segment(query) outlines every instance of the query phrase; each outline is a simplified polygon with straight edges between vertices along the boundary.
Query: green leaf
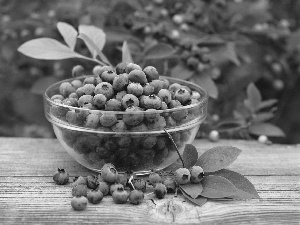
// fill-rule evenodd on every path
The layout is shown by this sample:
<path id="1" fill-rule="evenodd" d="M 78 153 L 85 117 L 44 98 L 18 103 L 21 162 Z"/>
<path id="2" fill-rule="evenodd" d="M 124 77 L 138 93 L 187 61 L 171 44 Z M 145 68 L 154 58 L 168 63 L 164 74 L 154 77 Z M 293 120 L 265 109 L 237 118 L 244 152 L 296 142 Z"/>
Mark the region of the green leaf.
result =
<path id="1" fill-rule="evenodd" d="M 133 61 L 129 47 L 126 40 L 125 42 L 124 40 L 122 48 L 122 62 L 129 63 L 133 63 Z"/>
<path id="2" fill-rule="evenodd" d="M 190 144 L 186 144 L 185 147 L 182 157 L 184 162 L 185 168 L 189 168 L 193 166 L 194 166 L 197 161 L 198 157 L 198 153 L 196 147 L 194 145 Z"/>
<path id="3" fill-rule="evenodd" d="M 207 57 L 213 62 L 218 65 L 220 65 L 229 61 L 230 61 L 237 65 L 238 66 L 241 64 L 236 53 L 235 45 L 233 42 L 229 42 L 225 45 L 223 45 L 213 48 L 211 48 L 211 52 L 209 53 L 207 53 Z"/>
<path id="4" fill-rule="evenodd" d="M 192 198 L 186 193 L 181 189 L 183 196 L 190 201 L 195 204 L 199 206 L 200 206 L 204 205 L 207 201 L 207 198 L 201 196 L 195 199 Z"/>
<path id="5" fill-rule="evenodd" d="M 38 59 L 53 60 L 58 60 L 70 58 L 85 58 L 85 57 L 75 52 L 65 45 L 61 44 L 61 43 L 54 39 L 48 38 L 37 38 L 39 39 L 34 39 L 24 43 L 17 50 L 27 56 Z"/>
<path id="6" fill-rule="evenodd" d="M 253 115 L 253 119 L 252 122 L 254 123 L 258 123 L 266 121 L 272 119 L 274 116 L 275 115 L 271 112 L 261 112 L 263 113 L 258 113 Z"/>
<path id="7" fill-rule="evenodd" d="M 218 89 L 215 83 L 212 79 L 209 74 L 205 73 L 201 74 L 196 74 L 192 77 L 191 81 L 194 82 L 200 86 L 205 90 L 207 91 L 208 95 L 212 98 L 217 99 L 219 94 Z"/>
<path id="8" fill-rule="evenodd" d="M 285 137 L 285 133 L 278 127 L 270 123 L 254 123 L 249 126 L 249 133 L 259 136 L 260 135 L 264 135 L 272 137 Z"/>
<path id="9" fill-rule="evenodd" d="M 181 79 L 186 80 L 190 79 L 193 75 L 194 73 L 194 71 L 188 69 L 184 64 L 181 63 L 177 65 L 173 68 L 172 67 L 171 76 L 173 77 Z"/>
<path id="10" fill-rule="evenodd" d="M 278 100 L 276 99 L 267 99 L 269 100 L 262 101 L 259 105 L 257 110 L 259 111 L 259 110 L 267 108 L 272 106 L 278 102 Z"/>
<path id="11" fill-rule="evenodd" d="M 247 87 L 247 101 L 246 99 L 244 103 L 252 112 L 256 112 L 260 105 L 262 100 L 262 97 L 260 92 L 256 86 L 255 87 L 254 83 L 250 83 Z"/>
<path id="12" fill-rule="evenodd" d="M 188 183 L 189 184 L 180 185 L 180 189 L 182 190 L 192 198 L 195 199 L 199 196 L 200 196 L 203 190 L 203 188 L 201 184 L 201 183 L 196 184 Z"/>
<path id="13" fill-rule="evenodd" d="M 59 79 L 54 76 L 48 76 L 46 77 L 42 77 L 37 80 L 32 86 L 30 90 L 31 93 L 39 95 L 43 95 L 46 89 L 51 85 L 59 81 Z"/>
<path id="14" fill-rule="evenodd" d="M 95 26 L 89 25 L 79 25 L 79 33 L 80 33 L 84 34 L 90 38 L 93 43 L 95 43 L 95 44 L 100 51 L 102 51 L 106 41 L 106 35 L 103 31 L 103 30 Z M 89 44 L 86 43 L 89 50 L 92 54 L 94 58 L 96 58 L 97 52 L 94 48 L 94 47 Z"/>
<path id="15" fill-rule="evenodd" d="M 245 199 L 260 198 L 253 184 L 245 177 L 243 175 L 233 171 L 227 169 L 223 169 L 216 172 L 212 173 L 212 175 L 220 176 L 225 178 L 229 180 L 238 190 L 237 194 L 233 195 L 234 196 L 229 196 L 230 198 L 241 199 Z"/>
<path id="16" fill-rule="evenodd" d="M 78 33 L 76 29 L 74 27 L 67 23 L 63 22 L 58 22 L 57 24 L 57 28 L 60 33 L 62 36 L 67 45 L 73 50 L 74 50 L 76 43 Z"/>
<path id="17" fill-rule="evenodd" d="M 212 148 L 203 153 L 199 158 L 196 164 L 198 166 L 199 166 L 203 168 L 204 172 L 214 172 L 223 169 L 228 166 L 235 161 L 241 152 L 241 150 L 235 147 L 229 146 L 218 146 L 213 148 Z"/>
<path id="18" fill-rule="evenodd" d="M 211 175 L 207 175 L 209 176 L 205 176 L 201 182 L 203 187 L 203 192 L 202 190 L 201 196 L 209 198 L 222 198 L 232 196 L 237 194 L 237 188 L 227 179 L 223 177 L 219 176 Z"/>
<path id="19" fill-rule="evenodd" d="M 82 33 L 80 33 L 78 37 L 79 38 L 83 40 L 87 46 L 91 46 L 96 52 L 96 55 L 99 55 L 100 59 L 107 64 L 111 65 L 110 64 L 110 63 L 108 59 L 106 57 L 94 42 L 86 35 Z"/>
<path id="20" fill-rule="evenodd" d="M 158 43 L 158 44 L 153 45 L 146 49 L 144 55 L 145 55 L 145 59 L 160 59 L 169 57 L 173 55 L 176 51 L 171 45 L 166 44 L 162 43 Z"/>

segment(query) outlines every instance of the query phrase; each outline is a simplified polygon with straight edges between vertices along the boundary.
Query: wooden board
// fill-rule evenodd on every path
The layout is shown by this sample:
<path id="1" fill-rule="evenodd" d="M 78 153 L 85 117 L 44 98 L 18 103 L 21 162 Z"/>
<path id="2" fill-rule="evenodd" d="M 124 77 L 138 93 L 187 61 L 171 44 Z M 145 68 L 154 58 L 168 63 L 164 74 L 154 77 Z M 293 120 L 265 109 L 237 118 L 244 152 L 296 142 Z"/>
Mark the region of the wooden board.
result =
<path id="1" fill-rule="evenodd" d="M 261 198 L 260 200 L 236 201 L 210 201 L 201 207 L 196 206 L 187 201 L 180 195 L 176 197 L 170 194 L 164 200 L 158 200 L 151 194 L 147 194 L 147 199 L 140 206 L 134 206 L 129 204 L 121 205 L 114 204 L 111 197 L 105 197 L 101 203 L 97 205 L 89 204 L 86 210 L 81 212 L 74 211 L 70 206 L 71 194 L 71 185 L 61 186 L 54 184 L 52 177 L 58 167 L 64 167 L 72 176 L 92 174 L 91 172 L 80 165 L 69 156 L 55 139 L 0 138 L 0 224 L 10 224 L 31 223 L 38 224 L 51 223 L 62 224 L 66 223 L 75 224 L 89 223 L 116 224 L 167 224 L 171 223 L 188 224 L 300 224 L 300 146 L 272 145 L 268 146 L 253 142 L 227 140 L 216 143 L 201 140 L 197 140 L 193 143 L 201 153 L 210 148 L 219 145 L 231 145 L 244 150 L 236 161 L 231 165 L 229 169 L 242 173 L 254 184 Z"/>

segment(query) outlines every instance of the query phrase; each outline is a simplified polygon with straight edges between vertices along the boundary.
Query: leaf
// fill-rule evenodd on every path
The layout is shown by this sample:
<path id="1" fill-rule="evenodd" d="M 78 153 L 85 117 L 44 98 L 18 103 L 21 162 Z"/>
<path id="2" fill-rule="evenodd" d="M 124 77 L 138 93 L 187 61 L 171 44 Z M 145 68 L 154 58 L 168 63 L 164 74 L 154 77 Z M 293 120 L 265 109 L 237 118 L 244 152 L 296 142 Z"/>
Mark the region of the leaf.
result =
<path id="1" fill-rule="evenodd" d="M 103 31 L 103 30 L 97 27 L 90 25 L 79 25 L 79 33 L 80 33 L 84 34 L 90 38 L 93 43 L 95 43 L 95 44 L 100 51 L 101 52 L 105 44 L 106 40 L 106 35 Z M 94 47 L 89 44 L 86 43 L 89 50 L 92 54 L 93 57 L 96 58 L 97 52 L 94 48 Z"/>
<path id="2" fill-rule="evenodd" d="M 199 166 L 203 168 L 204 172 L 214 172 L 223 169 L 228 166 L 235 161 L 241 152 L 241 150 L 235 147 L 229 146 L 218 146 L 208 150 L 201 155 L 195 165 Z"/>
<path id="3" fill-rule="evenodd" d="M 222 198 L 232 196 L 237 194 L 237 188 L 227 179 L 221 176 L 209 175 L 210 176 L 205 176 L 202 181 L 203 190 L 201 194 L 201 196 L 203 196 L 209 198 Z"/>
<path id="4" fill-rule="evenodd" d="M 76 43 L 78 33 L 76 29 L 74 27 L 67 23 L 63 22 L 58 22 L 57 24 L 57 28 L 60 33 L 64 39 L 64 40 L 69 47 L 73 50 L 74 50 Z"/>
<path id="5" fill-rule="evenodd" d="M 200 86 L 205 90 L 206 90 L 209 96 L 215 99 L 219 98 L 218 97 L 218 89 L 215 83 L 209 75 L 210 74 L 202 73 L 204 74 L 200 74 L 194 75 L 191 80 Z"/>
<path id="6" fill-rule="evenodd" d="M 245 177 L 243 175 L 233 171 L 227 169 L 223 169 L 216 172 L 212 173 L 214 175 L 223 177 L 229 180 L 238 190 L 237 194 L 230 196 L 230 198 L 241 199 L 245 199 L 260 198 L 253 184 Z"/>
<path id="7" fill-rule="evenodd" d="M 255 123 L 263 122 L 269 120 L 274 117 L 274 114 L 271 112 L 261 112 L 263 113 L 258 113 L 253 115 L 253 119 L 252 122 Z"/>
<path id="8" fill-rule="evenodd" d="M 225 45 L 223 45 L 212 48 L 210 53 L 207 53 L 207 57 L 216 64 L 219 65 L 220 65 L 229 61 L 230 61 L 237 65 L 238 66 L 241 64 L 236 53 L 235 45 L 233 42 L 229 42 Z"/>
<path id="9" fill-rule="evenodd" d="M 192 198 L 195 199 L 199 196 L 200 196 L 203 190 L 203 188 L 201 184 L 202 183 L 197 184 L 187 183 L 189 184 L 180 185 L 180 188 L 187 194 Z"/>
<path id="10" fill-rule="evenodd" d="M 71 58 L 85 58 L 85 57 L 75 52 L 65 45 L 61 44 L 61 43 L 54 39 L 48 38 L 37 38 L 39 39 L 34 39 L 24 43 L 17 50 L 27 56 L 38 59 L 53 60 L 57 60 Z"/>
<path id="11" fill-rule="evenodd" d="M 192 198 L 181 189 L 183 196 L 190 201 L 195 204 L 199 206 L 200 206 L 204 205 L 207 201 L 207 198 L 201 196 L 195 199 Z"/>
<path id="12" fill-rule="evenodd" d="M 285 133 L 278 127 L 270 123 L 254 123 L 249 126 L 249 133 L 256 135 L 264 135 L 272 137 L 285 137 Z"/>
<path id="13" fill-rule="evenodd" d="M 158 43 L 158 44 L 153 45 L 147 49 L 146 48 L 144 55 L 145 53 L 145 59 L 159 59 L 166 58 L 174 54 L 176 51 L 173 47 L 167 44 L 162 43 Z"/>
<path id="14" fill-rule="evenodd" d="M 270 107 L 277 103 L 279 101 L 276 99 L 267 99 L 269 100 L 262 101 L 259 105 L 257 110 L 259 111 L 259 110 Z"/>
<path id="15" fill-rule="evenodd" d="M 262 97 L 260 92 L 256 86 L 255 87 L 254 83 L 250 83 L 247 87 L 247 101 L 246 99 L 245 104 L 252 112 L 256 112 L 260 105 L 262 100 Z"/>
<path id="16" fill-rule="evenodd" d="M 194 71 L 188 69 L 184 64 L 181 63 L 177 65 L 173 68 L 172 67 L 171 76 L 173 77 L 181 79 L 186 80 L 190 79 L 193 75 L 194 73 Z"/>
<path id="17" fill-rule="evenodd" d="M 129 63 L 133 63 L 133 61 L 129 47 L 126 40 L 125 42 L 124 40 L 122 48 L 122 62 Z"/>
<path id="18" fill-rule="evenodd" d="M 58 82 L 59 79 L 53 76 L 48 76 L 46 77 L 42 77 L 35 82 L 32 86 L 30 90 L 30 92 L 34 94 L 43 95 L 46 89 L 51 85 L 57 82 Z"/>
<path id="19" fill-rule="evenodd" d="M 185 147 L 182 157 L 184 162 L 185 168 L 189 168 L 193 166 L 194 166 L 197 161 L 198 157 L 198 152 L 195 146 L 191 144 L 186 144 Z"/>

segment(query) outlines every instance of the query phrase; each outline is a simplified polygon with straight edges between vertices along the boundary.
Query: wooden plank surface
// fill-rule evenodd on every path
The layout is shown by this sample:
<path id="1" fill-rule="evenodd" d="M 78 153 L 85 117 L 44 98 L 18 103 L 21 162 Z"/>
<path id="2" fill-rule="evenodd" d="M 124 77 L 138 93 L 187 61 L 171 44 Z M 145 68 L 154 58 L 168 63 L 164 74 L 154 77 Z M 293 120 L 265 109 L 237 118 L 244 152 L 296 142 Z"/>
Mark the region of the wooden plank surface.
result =
<path id="1" fill-rule="evenodd" d="M 186 201 L 180 195 L 176 198 L 172 195 L 168 195 L 164 200 L 157 200 L 152 194 L 147 195 L 147 199 L 140 206 L 134 206 L 129 204 L 121 205 L 114 204 L 111 197 L 105 197 L 99 205 L 89 205 L 85 211 L 79 212 L 72 210 L 70 205 L 71 195 L 71 189 L 70 185 L 63 186 L 55 185 L 52 180 L 52 176 L 58 167 L 64 167 L 72 176 L 92 174 L 91 172 L 77 163 L 65 152 L 56 139 L 0 138 L 0 224 L 17 224 L 24 223 L 45 224 L 54 223 L 61 224 L 65 223 L 76 224 L 88 223 L 117 224 L 167 224 L 171 223 L 188 224 L 300 224 L 300 145 L 289 146 L 283 145 L 263 145 L 256 142 L 226 140 L 216 143 L 201 140 L 197 140 L 193 143 L 201 153 L 210 148 L 219 145 L 229 145 L 237 147 L 243 150 L 240 156 L 229 168 L 245 175 L 255 186 L 261 198 L 260 200 L 238 201 L 210 201 L 200 208 Z"/>

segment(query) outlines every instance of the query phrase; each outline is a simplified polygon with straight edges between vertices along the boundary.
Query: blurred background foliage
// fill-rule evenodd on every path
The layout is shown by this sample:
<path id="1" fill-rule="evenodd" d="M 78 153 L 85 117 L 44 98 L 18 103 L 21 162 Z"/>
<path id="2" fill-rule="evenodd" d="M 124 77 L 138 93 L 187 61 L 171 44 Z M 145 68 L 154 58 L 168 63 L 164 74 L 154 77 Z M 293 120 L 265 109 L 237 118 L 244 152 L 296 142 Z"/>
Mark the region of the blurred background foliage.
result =
<path id="1" fill-rule="evenodd" d="M 127 41 L 135 63 L 143 65 L 152 65 L 158 68 L 160 74 L 190 80 L 206 87 L 210 95 L 209 116 L 199 132 L 198 137 L 206 136 L 211 129 L 218 129 L 225 138 L 254 138 L 264 131 L 278 134 L 277 128 L 259 125 L 268 121 L 280 127 L 287 135 L 273 140 L 284 143 L 300 143 L 300 118 L 297 114 L 300 110 L 300 36 L 299 21 L 300 1 L 294 0 L 277 1 L 273 0 L 124 0 L 58 0 L 54 1 L 38 0 L 19 1 L 15 0 L 0 0 L 0 136 L 45 137 L 54 137 L 52 129 L 44 116 L 42 94 L 49 85 L 63 79 L 70 78 L 73 66 L 80 64 L 84 66 L 86 74 L 90 74 L 95 63 L 76 60 L 48 61 L 32 59 L 17 52 L 17 48 L 23 43 L 34 38 L 49 37 L 63 41 L 56 28 L 57 21 L 67 22 L 77 28 L 79 24 L 88 24 L 102 28 L 106 34 L 106 44 L 103 52 L 114 66 L 121 61 L 121 49 L 123 41 Z M 85 55 L 89 55 L 88 49 L 79 39 L 75 50 Z M 252 132 L 244 132 L 245 127 L 249 128 L 249 124 L 256 125 L 251 127 Z"/>

